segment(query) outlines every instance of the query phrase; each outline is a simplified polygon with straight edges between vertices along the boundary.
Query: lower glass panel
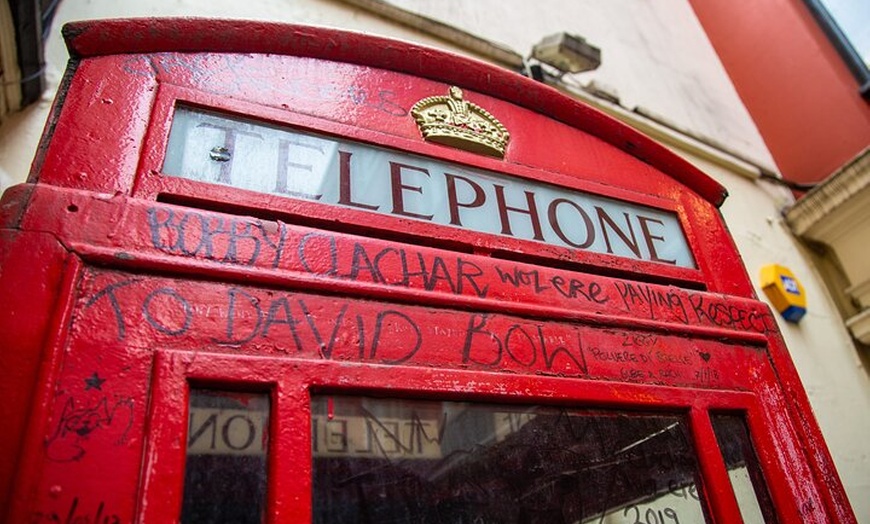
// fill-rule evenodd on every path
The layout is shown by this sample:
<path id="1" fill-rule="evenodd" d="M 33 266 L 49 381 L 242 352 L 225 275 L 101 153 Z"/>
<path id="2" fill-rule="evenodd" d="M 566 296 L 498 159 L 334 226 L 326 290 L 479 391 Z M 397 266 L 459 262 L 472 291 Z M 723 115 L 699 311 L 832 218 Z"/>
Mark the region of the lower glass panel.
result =
<path id="1" fill-rule="evenodd" d="M 269 400 L 269 394 L 192 389 L 190 393 L 185 475 L 181 523 L 214 524 L 220 523 L 251 524 L 264 522 L 267 480 L 267 467 Z"/>
<path id="2" fill-rule="evenodd" d="M 416 523 L 554 523 L 603 522 L 664 524 L 706 522 L 698 486 L 699 472 L 685 416 L 677 414 L 388 399 L 346 396 L 317 395 L 312 397 L 313 507 L 315 523 L 411 522 Z"/>
<path id="3" fill-rule="evenodd" d="M 710 416 L 712 424 L 722 454 L 744 523 L 749 524 L 773 524 L 777 522 L 771 499 L 756 455 L 751 441 L 746 423 L 742 415 L 722 413 Z"/>

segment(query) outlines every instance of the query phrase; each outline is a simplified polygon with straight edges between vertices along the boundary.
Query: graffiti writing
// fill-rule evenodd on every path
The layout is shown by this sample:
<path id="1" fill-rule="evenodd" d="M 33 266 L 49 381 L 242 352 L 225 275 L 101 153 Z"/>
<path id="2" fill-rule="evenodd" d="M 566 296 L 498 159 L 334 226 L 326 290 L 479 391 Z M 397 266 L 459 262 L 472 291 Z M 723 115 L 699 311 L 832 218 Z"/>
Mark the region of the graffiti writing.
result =
<path id="1" fill-rule="evenodd" d="M 89 438 L 96 433 L 109 433 L 117 445 L 124 444 L 132 424 L 133 402 L 131 398 L 122 398 L 111 402 L 104 396 L 94 402 L 78 401 L 70 396 L 65 403 L 55 428 L 46 441 L 46 454 L 48 459 L 57 462 L 79 461 L 86 453 L 85 445 Z"/>
<path id="2" fill-rule="evenodd" d="M 723 352 L 733 354 L 737 347 L 721 342 L 692 339 L 691 344 L 682 336 L 646 331 L 612 329 L 499 314 L 360 300 L 337 295 L 318 295 L 227 284 L 156 277 L 129 277 L 123 273 L 95 271 L 76 315 L 100 318 L 106 330 L 89 331 L 84 335 L 108 343 L 122 341 L 129 346 L 151 348 L 155 343 L 197 348 L 332 361 L 347 361 L 386 365 L 426 365 L 499 371 L 543 373 L 637 382 L 709 386 L 744 383 L 740 372 L 724 374 L 714 358 Z M 101 393 L 106 379 L 95 373 L 82 379 L 89 393 Z M 94 409 L 96 400 L 69 407 Z M 93 324 L 89 321 L 73 323 L 73 329 Z M 750 350 L 753 359 L 764 357 L 755 350 Z"/>
<path id="3" fill-rule="evenodd" d="M 678 288 L 561 271 L 522 264 L 512 264 L 469 255 L 453 254 L 428 248 L 381 242 L 325 231 L 307 229 L 286 224 L 164 206 L 151 206 L 146 211 L 147 241 L 154 249 L 177 256 L 198 258 L 225 264 L 276 269 L 303 276 L 346 282 L 372 284 L 385 288 L 402 288 L 514 302 L 545 299 L 555 306 L 570 308 L 580 305 L 587 311 L 598 314 L 642 316 L 652 320 L 723 328 L 743 332 L 767 333 L 776 327 L 765 307 Z M 107 300 L 116 300 L 112 288 L 105 290 Z M 127 286 L 133 280 L 116 284 Z M 100 300 L 104 296 L 94 296 L 91 300 Z"/>
<path id="4" fill-rule="evenodd" d="M 667 507 L 662 510 L 657 511 L 652 508 L 647 508 L 643 515 L 643 519 L 641 519 L 641 512 L 637 505 L 628 505 L 623 512 L 624 516 L 634 515 L 629 522 L 632 524 L 664 524 L 667 522 L 672 522 L 675 524 L 679 524 L 679 520 L 677 512 L 672 507 Z"/>
<path id="5" fill-rule="evenodd" d="M 567 279 L 559 275 L 554 275 L 550 277 L 542 276 L 539 270 L 522 270 L 517 267 L 507 270 L 503 269 L 499 266 L 494 267 L 502 283 L 507 283 L 515 288 L 524 287 L 530 288 L 537 295 L 551 290 L 565 298 L 574 299 L 580 299 L 598 304 L 603 304 L 608 302 L 610 298 L 599 283 L 594 281 L 587 282 L 574 278 Z"/>
<path id="6" fill-rule="evenodd" d="M 96 371 L 84 378 L 84 399 L 70 396 L 65 402 L 54 430 L 46 440 L 46 455 L 49 460 L 60 462 L 79 461 L 86 453 L 85 444 L 92 435 L 99 434 L 113 439 L 116 445 L 124 444 L 133 422 L 133 399 L 125 397 L 120 397 L 110 401 L 109 397 L 102 393 L 103 386 L 108 381 Z M 118 302 L 112 302 L 112 306 L 120 309 Z"/>
<path id="7" fill-rule="evenodd" d="M 614 286 L 626 309 L 630 310 L 645 309 L 651 319 L 656 319 L 663 314 L 669 319 L 674 319 L 686 325 L 690 320 L 684 300 L 684 296 L 680 291 L 655 287 L 643 284 L 615 281 Z"/>
<path id="8" fill-rule="evenodd" d="M 151 246 L 169 254 L 208 259 L 216 262 L 249 266 L 255 265 L 292 270 L 312 275 L 342 280 L 361 281 L 389 286 L 422 288 L 428 291 L 440 291 L 458 295 L 469 294 L 479 297 L 486 297 L 489 287 L 483 283 L 483 270 L 476 264 L 459 256 L 448 262 L 442 257 L 410 249 L 393 247 L 373 248 L 361 242 L 339 242 L 338 236 L 324 232 L 303 233 L 280 222 L 264 222 L 162 207 L 148 209 L 147 216 Z"/>
<path id="9" fill-rule="evenodd" d="M 734 329 L 764 333 L 768 331 L 769 316 L 759 310 L 749 310 L 731 303 L 713 300 L 700 294 L 689 294 L 688 299 L 692 309 L 698 323 L 714 325 Z"/>
<path id="10" fill-rule="evenodd" d="M 93 505 L 93 509 L 80 502 L 80 498 L 76 496 L 71 501 L 67 509 L 59 511 L 37 511 L 31 516 L 30 523 L 33 524 L 119 524 L 123 521 L 118 514 L 112 513 L 106 510 L 106 503 L 101 501 Z"/>
<path id="11" fill-rule="evenodd" d="M 241 349 L 268 347 L 278 353 L 328 360 L 347 360 L 392 365 L 415 362 L 467 365 L 490 369 L 538 370 L 576 375 L 584 372 L 585 366 L 579 329 L 575 326 L 551 322 L 539 322 L 498 315 L 482 315 L 412 306 L 402 306 L 245 287 L 154 279 L 150 281 L 120 277 L 101 286 L 84 300 L 85 310 L 103 312 L 114 319 L 115 330 L 103 334 L 129 343 L 158 337 L 196 341 L 211 346 Z"/>
<path id="12" fill-rule="evenodd" d="M 576 340 L 566 340 L 562 337 L 547 338 L 541 325 L 531 326 L 515 323 L 500 331 L 486 327 L 490 317 L 486 315 L 473 315 L 469 318 L 462 353 L 462 364 L 472 362 L 487 367 L 499 367 L 506 359 L 527 368 L 532 368 L 540 358 L 546 369 L 552 369 L 554 360 L 561 358 L 569 369 L 585 370 L 585 363 L 581 364 L 582 354 L 582 346 L 578 335 Z"/>

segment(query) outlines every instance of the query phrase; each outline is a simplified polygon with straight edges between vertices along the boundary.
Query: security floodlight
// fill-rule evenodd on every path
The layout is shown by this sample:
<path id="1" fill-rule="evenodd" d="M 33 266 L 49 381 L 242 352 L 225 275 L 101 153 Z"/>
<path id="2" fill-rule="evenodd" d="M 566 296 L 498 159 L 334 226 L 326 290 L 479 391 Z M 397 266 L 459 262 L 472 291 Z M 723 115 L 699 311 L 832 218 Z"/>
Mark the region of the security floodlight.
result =
<path id="1" fill-rule="evenodd" d="M 601 53 L 600 49 L 587 43 L 584 38 L 562 32 L 544 38 L 532 48 L 532 57 L 555 68 L 564 73 L 575 73 L 593 70 L 601 65 Z"/>

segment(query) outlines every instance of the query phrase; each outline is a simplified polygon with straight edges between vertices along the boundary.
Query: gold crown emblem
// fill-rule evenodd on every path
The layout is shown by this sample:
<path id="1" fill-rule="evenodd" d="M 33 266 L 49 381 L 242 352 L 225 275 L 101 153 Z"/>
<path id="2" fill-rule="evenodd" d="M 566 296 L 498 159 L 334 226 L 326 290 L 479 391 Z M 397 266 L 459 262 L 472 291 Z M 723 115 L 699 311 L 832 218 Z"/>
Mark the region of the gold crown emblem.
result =
<path id="1" fill-rule="evenodd" d="M 484 109 L 463 99 L 463 93 L 457 86 L 451 86 L 448 92 L 449 96 L 434 96 L 425 98 L 419 101 L 411 108 L 411 112 L 425 140 L 478 153 L 503 158 L 510 136 L 506 128 L 494 117 Z"/>

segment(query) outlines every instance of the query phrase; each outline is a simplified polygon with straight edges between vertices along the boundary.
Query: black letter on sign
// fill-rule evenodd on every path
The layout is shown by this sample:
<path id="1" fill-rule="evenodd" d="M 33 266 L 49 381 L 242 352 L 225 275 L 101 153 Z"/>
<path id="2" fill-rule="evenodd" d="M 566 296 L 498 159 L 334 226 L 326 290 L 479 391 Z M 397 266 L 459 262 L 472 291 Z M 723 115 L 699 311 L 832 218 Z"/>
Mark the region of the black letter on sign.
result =
<path id="1" fill-rule="evenodd" d="M 533 239 L 540 241 L 544 240 L 535 200 L 535 193 L 530 191 L 525 191 L 527 209 L 507 206 L 504 192 L 505 186 L 494 184 L 498 207 L 499 214 L 502 226 L 501 234 L 513 236 L 508 213 L 510 211 L 522 214 L 529 214 L 533 233 Z"/>
<path id="2" fill-rule="evenodd" d="M 548 219 L 552 228 L 559 238 L 568 245 L 580 249 L 587 249 L 595 242 L 595 231 L 593 221 L 586 212 L 577 204 L 570 200 L 562 198 L 557 198 L 551 202 L 548 208 Z M 582 218 L 586 232 L 585 239 L 580 243 L 575 242 L 567 237 L 559 223 L 557 209 L 560 204 L 567 204 L 575 208 Z M 576 230 L 573 226 L 570 230 Z"/>
<path id="3" fill-rule="evenodd" d="M 607 231 L 607 224 L 613 230 L 622 241 L 625 246 L 629 248 L 638 259 L 642 259 L 642 257 L 629 215 L 625 211 L 623 213 L 630 237 L 623 231 L 607 213 L 602 207 L 595 206 L 607 248 L 608 253 L 613 254 L 614 252 L 611 245 L 610 238 Z"/>
<path id="4" fill-rule="evenodd" d="M 482 206 L 486 199 L 484 191 L 478 184 L 471 180 L 462 176 L 444 173 L 447 184 L 448 202 L 448 206 L 450 213 L 450 224 L 458 226 L 462 226 L 459 211 L 460 207 L 470 208 Z M 469 202 L 459 202 L 457 195 L 455 180 L 460 179 L 473 188 L 475 197 Z"/>

